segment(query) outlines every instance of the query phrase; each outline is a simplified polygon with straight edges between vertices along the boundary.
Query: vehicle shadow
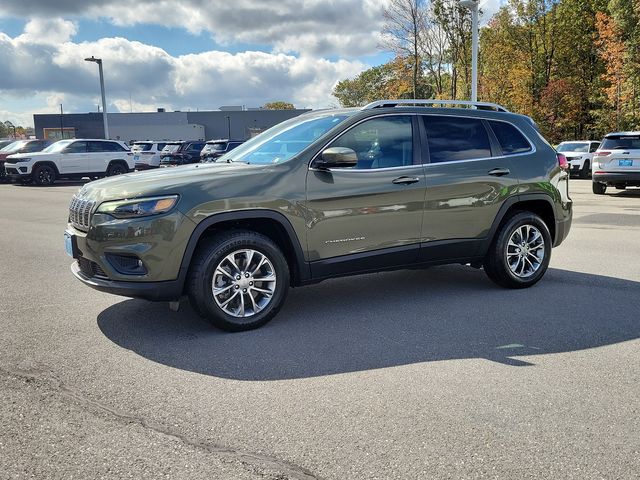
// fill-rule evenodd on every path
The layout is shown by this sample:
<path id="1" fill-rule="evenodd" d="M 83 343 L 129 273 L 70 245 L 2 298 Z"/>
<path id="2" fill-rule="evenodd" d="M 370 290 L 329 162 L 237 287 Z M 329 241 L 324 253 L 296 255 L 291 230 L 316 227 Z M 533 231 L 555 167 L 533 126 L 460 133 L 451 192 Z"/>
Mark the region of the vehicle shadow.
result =
<path id="1" fill-rule="evenodd" d="M 86 179 L 74 180 L 58 180 L 54 183 L 50 185 L 42 186 L 38 185 L 33 182 L 27 183 L 14 182 L 13 185 L 22 188 L 50 188 L 61 187 L 78 186 L 82 186 L 91 181 L 87 177 Z"/>
<path id="2" fill-rule="evenodd" d="M 640 309 L 640 283 L 602 276 L 551 269 L 539 284 L 526 290 L 504 290 L 485 280 L 484 272 L 461 266 L 445 266 L 424 270 L 392 272 L 332 280 L 313 286 L 293 289 L 282 311 L 272 322 L 257 330 L 232 334 L 219 331 L 201 319 L 185 304 L 177 314 L 168 310 L 167 305 L 127 299 L 100 312 L 97 320 L 100 330 L 113 342 L 150 360 L 180 369 L 219 377 L 242 380 L 277 380 L 320 376 L 450 359 L 482 358 L 513 366 L 535 365 L 535 355 L 572 351 L 608 345 L 640 337 L 640 323 L 637 316 Z"/>

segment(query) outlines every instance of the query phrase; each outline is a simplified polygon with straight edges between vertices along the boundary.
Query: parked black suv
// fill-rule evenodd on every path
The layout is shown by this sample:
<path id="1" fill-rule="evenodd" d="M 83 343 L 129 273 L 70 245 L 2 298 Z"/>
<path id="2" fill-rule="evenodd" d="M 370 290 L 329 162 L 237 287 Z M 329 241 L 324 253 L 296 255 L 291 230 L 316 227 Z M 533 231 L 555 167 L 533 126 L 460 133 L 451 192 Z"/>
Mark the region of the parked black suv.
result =
<path id="1" fill-rule="evenodd" d="M 205 145 L 205 141 L 180 141 L 176 142 L 167 142 L 164 147 L 161 153 L 160 167 L 175 166 L 201 162 L 200 161 L 200 153 Z"/>
<path id="2" fill-rule="evenodd" d="M 492 281 L 507 288 L 527 288 L 541 279 L 547 269 L 552 247 L 560 244 L 570 231 L 573 204 L 568 194 L 568 170 L 528 117 L 514 114 L 497 105 L 474 103 L 471 109 L 430 107 L 439 103 L 470 105 L 466 102 L 407 100 L 375 102 L 363 108 L 311 112 L 284 122 L 255 137 L 213 163 L 120 176 L 86 184 L 72 200 L 65 237 L 67 252 L 77 260 L 71 271 L 87 286 L 115 294 L 157 300 L 177 300 L 186 294 L 195 310 L 221 328 L 238 331 L 262 326 L 278 312 L 290 286 L 305 285 L 338 276 L 450 263 L 468 264 L 484 270 Z"/>
<path id="3" fill-rule="evenodd" d="M 217 139 L 219 140 L 211 140 L 206 143 L 200 154 L 201 161 L 202 163 L 209 162 L 215 162 L 219 157 L 241 145 L 245 141 L 239 140 Z"/>

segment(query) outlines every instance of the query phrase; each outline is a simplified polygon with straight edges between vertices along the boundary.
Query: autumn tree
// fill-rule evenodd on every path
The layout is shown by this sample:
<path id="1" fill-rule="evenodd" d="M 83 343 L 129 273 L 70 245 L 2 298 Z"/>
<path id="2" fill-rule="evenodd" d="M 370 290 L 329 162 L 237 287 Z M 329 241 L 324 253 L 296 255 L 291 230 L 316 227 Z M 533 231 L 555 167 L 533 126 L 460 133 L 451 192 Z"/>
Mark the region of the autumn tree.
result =
<path id="1" fill-rule="evenodd" d="M 291 103 L 283 101 L 276 101 L 272 102 L 269 102 L 263 105 L 262 109 L 275 110 L 284 110 L 295 109 L 295 106 Z"/>
<path id="2" fill-rule="evenodd" d="M 389 5 L 383 9 L 384 26 L 382 30 L 383 44 L 395 52 L 397 56 L 409 60 L 412 70 L 412 98 L 419 98 L 420 93 L 418 89 L 419 79 L 422 70 L 420 53 L 421 37 L 424 31 L 425 11 L 425 0 L 390 0 Z"/>

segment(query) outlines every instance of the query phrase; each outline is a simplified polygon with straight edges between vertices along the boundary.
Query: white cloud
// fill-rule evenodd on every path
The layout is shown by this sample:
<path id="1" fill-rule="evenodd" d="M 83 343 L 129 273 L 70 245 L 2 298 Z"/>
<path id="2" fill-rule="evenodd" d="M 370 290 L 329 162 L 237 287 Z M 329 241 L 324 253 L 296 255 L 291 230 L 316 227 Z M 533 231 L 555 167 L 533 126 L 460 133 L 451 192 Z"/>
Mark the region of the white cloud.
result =
<path id="1" fill-rule="evenodd" d="M 94 55 L 103 59 L 107 94 L 111 110 L 130 111 L 129 96 L 135 111 L 152 110 L 159 106 L 171 109 L 213 109 L 223 105 L 259 106 L 269 101 L 278 100 L 290 101 L 299 107 L 322 108 L 336 103 L 330 93 L 337 81 L 357 74 L 367 67 L 357 60 L 329 60 L 309 55 L 296 56 L 285 53 L 246 52 L 234 53 L 216 51 L 174 56 L 157 47 L 121 38 L 104 38 L 94 42 L 75 43 L 69 40 L 75 30 L 74 23 L 55 18 L 47 20 L 35 19 L 26 24 L 24 33 L 14 38 L 0 32 L 0 65 L 5 66 L 0 79 L 0 97 L 27 97 L 37 95 L 48 96 L 39 113 L 56 113 L 60 103 L 65 103 L 65 111 L 71 111 L 75 108 L 93 111 L 99 97 L 98 69 L 94 63 L 85 62 L 84 58 Z M 32 119 L 27 123 L 23 117 L 21 123 L 32 124 Z"/>
<path id="2" fill-rule="evenodd" d="M 92 18 L 105 18 L 118 25 L 154 24 L 179 27 L 195 33 L 206 31 L 217 41 L 223 44 L 252 43 L 277 46 L 278 51 L 355 57 L 360 55 L 375 53 L 382 21 L 382 9 L 388 0 L 236 0 L 232 1 L 224 0 L 211 1 L 201 0 L 104 0 L 3 0 L 0 6 L 0 15 L 43 17 L 71 15 Z"/>

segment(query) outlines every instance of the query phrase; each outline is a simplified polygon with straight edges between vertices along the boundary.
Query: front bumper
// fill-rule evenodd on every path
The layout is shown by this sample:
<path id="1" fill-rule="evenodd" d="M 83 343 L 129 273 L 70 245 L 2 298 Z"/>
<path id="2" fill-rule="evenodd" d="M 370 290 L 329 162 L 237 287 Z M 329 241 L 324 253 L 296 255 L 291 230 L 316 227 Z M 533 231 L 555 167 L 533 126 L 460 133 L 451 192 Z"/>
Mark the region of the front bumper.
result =
<path id="1" fill-rule="evenodd" d="M 640 172 L 593 172 L 592 177 L 593 181 L 603 183 L 609 185 L 618 185 L 622 184 L 628 186 L 640 186 Z"/>
<path id="2" fill-rule="evenodd" d="M 7 178 L 13 181 L 25 179 L 29 179 L 32 177 L 31 166 L 30 164 L 20 164 L 10 163 L 4 162 L 2 168 L 5 173 Z"/>
<path id="3" fill-rule="evenodd" d="M 134 298 L 138 298 L 155 301 L 170 301 L 177 300 L 182 296 L 183 281 L 179 280 L 156 282 L 137 282 L 117 281 L 104 278 L 92 277 L 86 275 L 80 268 L 78 262 L 74 262 L 71 266 L 71 271 L 74 276 L 84 284 L 96 290 L 107 293 Z"/>

